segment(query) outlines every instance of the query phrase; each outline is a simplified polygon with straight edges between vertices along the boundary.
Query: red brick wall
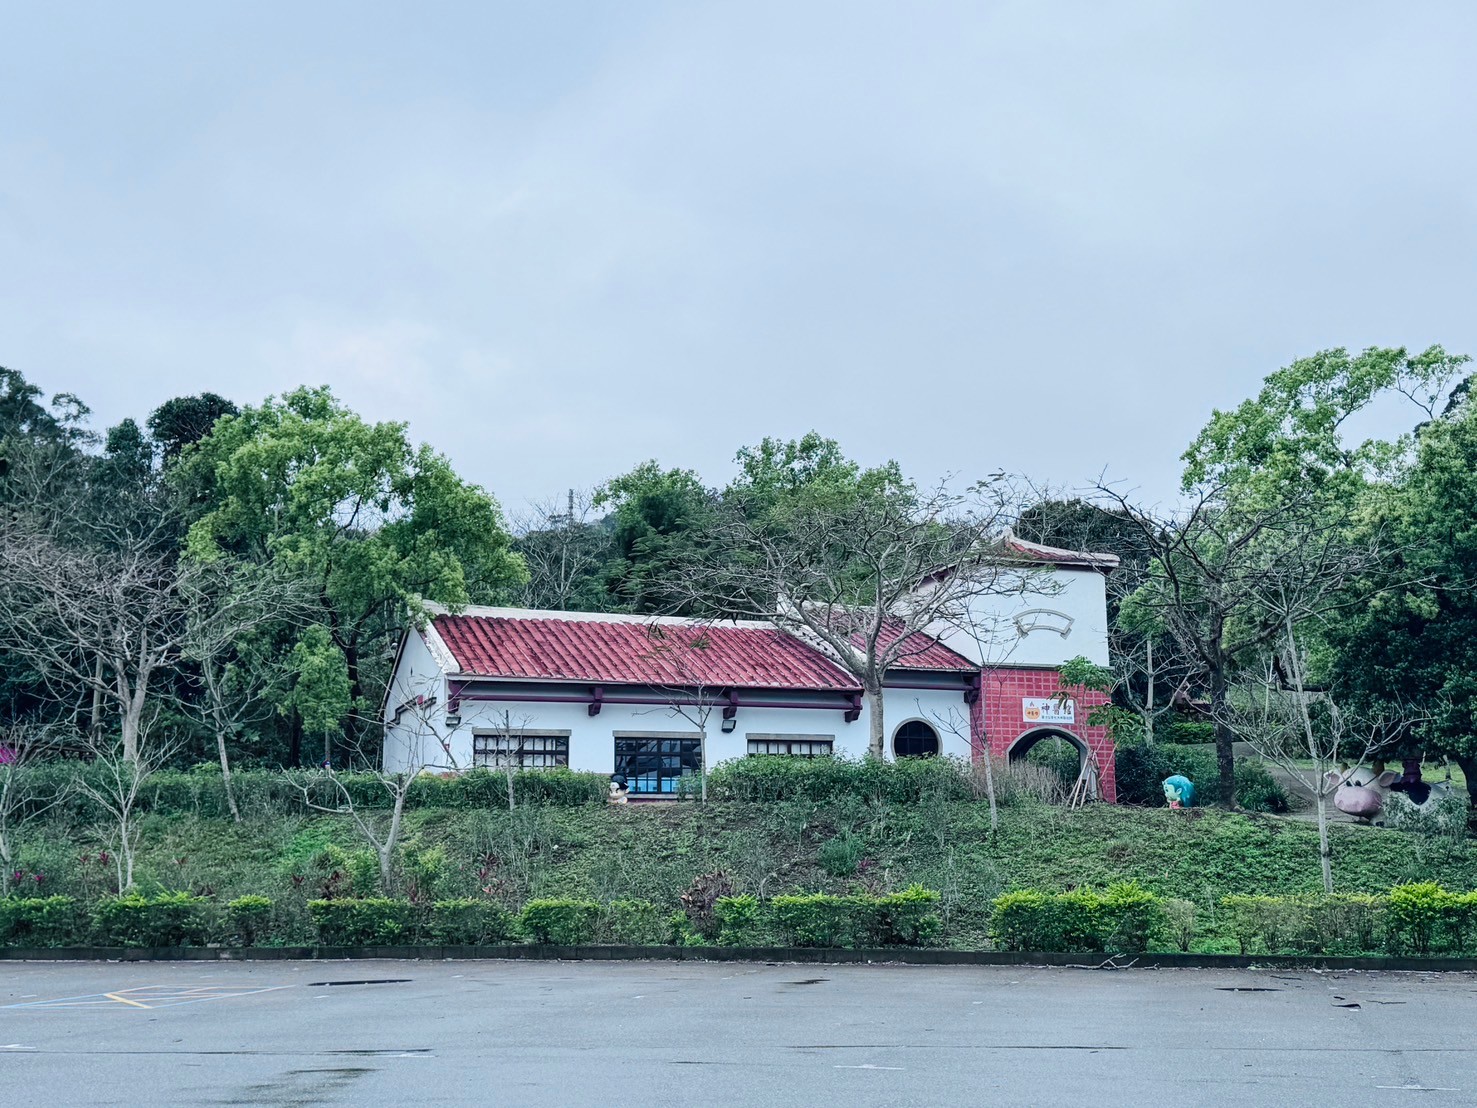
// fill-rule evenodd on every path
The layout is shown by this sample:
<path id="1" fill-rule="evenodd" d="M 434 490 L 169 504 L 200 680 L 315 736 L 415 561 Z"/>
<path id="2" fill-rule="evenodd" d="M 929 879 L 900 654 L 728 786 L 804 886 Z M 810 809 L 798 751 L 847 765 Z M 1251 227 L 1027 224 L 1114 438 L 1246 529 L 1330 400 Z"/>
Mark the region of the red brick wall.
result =
<path id="1" fill-rule="evenodd" d="M 1003 758 L 1014 741 L 1027 732 L 1042 726 L 1023 721 L 1022 698 L 1053 696 L 1063 689 L 1055 669 L 1007 669 L 985 671 L 981 696 L 974 706 L 972 717 L 975 751 L 983 751 L 987 740 L 990 752 Z M 1079 688 L 1069 690 L 1076 701 L 1076 724 L 1055 726 L 1051 729 L 1072 734 L 1084 743 L 1095 755 L 1098 763 L 1102 796 L 1107 802 L 1116 802 L 1116 786 L 1113 745 L 1105 727 L 1088 725 L 1085 721 L 1092 708 L 1108 703 L 1107 695 Z"/>

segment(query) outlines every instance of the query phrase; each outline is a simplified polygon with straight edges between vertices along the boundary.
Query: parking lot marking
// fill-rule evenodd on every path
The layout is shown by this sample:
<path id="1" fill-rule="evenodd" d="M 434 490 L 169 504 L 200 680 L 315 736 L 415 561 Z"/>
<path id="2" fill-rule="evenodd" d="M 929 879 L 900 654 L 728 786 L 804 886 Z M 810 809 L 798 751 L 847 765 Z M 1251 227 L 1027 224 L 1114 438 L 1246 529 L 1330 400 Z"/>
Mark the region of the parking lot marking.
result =
<path id="1" fill-rule="evenodd" d="M 136 987 L 107 992 L 13 1004 L 4 1007 L 15 1009 L 64 1009 L 129 1007 L 149 1010 L 211 1000 L 239 998 L 282 989 L 291 986 L 271 986 L 241 987 L 212 985 L 196 986 L 153 985 Z"/>

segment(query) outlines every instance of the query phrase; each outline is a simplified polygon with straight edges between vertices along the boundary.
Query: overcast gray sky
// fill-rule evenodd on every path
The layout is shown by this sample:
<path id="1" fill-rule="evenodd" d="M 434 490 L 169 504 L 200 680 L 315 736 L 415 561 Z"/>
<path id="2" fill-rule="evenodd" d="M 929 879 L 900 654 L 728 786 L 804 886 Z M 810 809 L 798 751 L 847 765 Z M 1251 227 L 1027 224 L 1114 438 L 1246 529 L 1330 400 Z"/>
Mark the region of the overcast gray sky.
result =
<path id="1" fill-rule="evenodd" d="M 1178 455 L 1214 407 L 1236 404 L 1276 367 L 1321 347 L 1434 343 L 1477 354 L 1477 202 L 1474 198 L 1477 4 L 1454 3 L 1040 2 L 431 3 L 0 3 L 0 360 L 48 389 L 78 391 L 105 423 L 143 415 L 169 396 L 213 389 L 245 404 L 301 383 L 326 383 L 366 417 L 402 419 L 516 511 L 525 500 L 595 483 L 649 456 L 726 481 L 738 445 L 818 428 L 865 462 L 897 457 L 917 477 L 1015 470 L 1064 485 L 1107 471 L 1161 498 L 1175 486 Z"/>

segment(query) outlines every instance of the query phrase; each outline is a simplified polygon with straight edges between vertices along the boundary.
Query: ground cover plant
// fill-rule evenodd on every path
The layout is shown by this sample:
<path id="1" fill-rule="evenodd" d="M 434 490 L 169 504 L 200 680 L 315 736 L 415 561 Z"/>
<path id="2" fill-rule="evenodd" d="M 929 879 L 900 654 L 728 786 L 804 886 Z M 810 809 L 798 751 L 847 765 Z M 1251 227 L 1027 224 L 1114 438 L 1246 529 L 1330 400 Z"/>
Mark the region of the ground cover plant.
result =
<path id="1" fill-rule="evenodd" d="M 809 942 L 829 926 L 846 942 L 927 942 L 971 950 L 995 943 L 995 901 L 1001 894 L 1027 889 L 1050 895 L 1133 885 L 1159 901 L 1168 921 L 1154 939 L 1164 948 L 1238 952 L 1248 932 L 1233 897 L 1303 897 L 1322 891 L 1313 827 L 1264 814 L 1094 805 L 1075 811 L 1040 802 L 1005 771 L 997 782 L 1005 808 L 996 833 L 967 768 L 940 762 L 928 769 L 816 766 L 811 780 L 785 766 L 783 787 L 750 766 L 713 772 L 708 803 L 626 806 L 571 802 L 587 792 L 526 786 L 544 798 L 508 810 L 499 787 L 486 791 L 487 806 L 470 803 L 471 784 L 428 783 L 428 800 L 409 809 L 391 883 L 347 815 L 306 812 L 285 792 L 268 804 L 268 788 L 243 787 L 240 822 L 189 772 L 154 796 L 141 815 L 134 896 L 120 897 L 106 829 L 82 804 L 64 803 L 19 825 L 10 899 L 2 941 L 19 946 L 93 926 L 101 903 L 116 941 L 140 943 L 173 929 L 182 941 L 293 945 L 351 937 L 476 944 L 525 937 L 523 922 L 607 942 Z M 1437 882 L 1447 890 L 1477 889 L 1477 855 L 1463 834 L 1429 834 L 1335 825 L 1333 867 L 1338 894 L 1387 896 L 1396 885 Z M 911 924 L 887 929 L 853 920 L 865 898 L 892 898 L 915 886 L 928 895 Z M 1440 948 L 1412 930 L 1407 949 Z M 566 903 L 561 907 L 525 915 L 534 900 Z M 199 909 L 216 921 L 203 931 L 191 914 Z"/>

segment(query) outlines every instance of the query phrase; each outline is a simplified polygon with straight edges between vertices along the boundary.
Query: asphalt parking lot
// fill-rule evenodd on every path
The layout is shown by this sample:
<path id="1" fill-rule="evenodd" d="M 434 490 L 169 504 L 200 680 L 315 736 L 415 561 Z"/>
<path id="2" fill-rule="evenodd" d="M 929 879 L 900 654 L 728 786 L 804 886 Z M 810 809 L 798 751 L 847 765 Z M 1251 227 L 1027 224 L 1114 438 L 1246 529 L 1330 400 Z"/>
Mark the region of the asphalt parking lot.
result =
<path id="1" fill-rule="evenodd" d="M 617 1105 L 1054 1105 L 1158 1103 L 1317 1105 L 1352 1103 L 1441 1105 L 1477 1103 L 1477 978 L 1467 975 L 1284 971 L 1125 970 L 669 963 L 371 962 L 156 963 L 0 963 L 0 1100 L 6 1103 L 224 1105 L 396 1104 Z"/>

